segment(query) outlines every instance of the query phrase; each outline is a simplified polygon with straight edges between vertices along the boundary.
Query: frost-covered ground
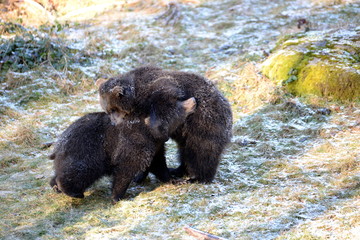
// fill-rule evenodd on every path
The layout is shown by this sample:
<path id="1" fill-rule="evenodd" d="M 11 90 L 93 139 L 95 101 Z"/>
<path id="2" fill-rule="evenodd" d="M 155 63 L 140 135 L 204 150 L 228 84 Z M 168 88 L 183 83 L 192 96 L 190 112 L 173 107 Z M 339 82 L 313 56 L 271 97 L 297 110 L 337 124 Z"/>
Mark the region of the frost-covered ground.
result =
<path id="1" fill-rule="evenodd" d="M 359 25 L 360 4 L 320 6 L 303 1 L 267 1 L 257 0 L 229 1 L 205 1 L 198 5 L 178 4 L 179 18 L 167 25 L 165 19 L 159 17 L 164 9 L 155 7 L 151 10 L 128 9 L 124 12 L 118 9 L 84 23 L 72 24 L 61 32 L 70 48 L 84 51 L 92 64 L 74 64 L 61 72 L 46 67 L 23 73 L 8 73 L 6 80 L 1 83 L 0 106 L 0 192 L 1 206 L 0 237 L 6 239 L 192 239 L 182 228 L 187 225 L 230 239 L 360 239 L 360 200 L 359 196 L 360 176 L 360 109 L 358 103 L 347 104 L 327 103 L 322 100 L 303 101 L 280 92 L 246 63 L 252 62 L 252 67 L 260 62 L 275 45 L 275 40 L 285 34 L 305 30 L 297 28 L 297 20 L 303 18 L 311 23 L 310 28 L 318 30 L 333 28 L 347 29 Z M 141 185 L 132 184 L 127 193 L 127 198 L 115 205 L 110 205 L 110 179 L 104 178 L 87 191 L 85 199 L 80 200 L 57 194 L 50 189 L 48 182 L 52 174 L 52 162 L 46 158 L 51 150 L 42 148 L 43 143 L 52 141 L 73 121 L 85 113 L 100 110 L 93 82 L 96 78 L 120 73 L 142 64 L 156 64 L 166 68 L 198 72 L 215 81 L 232 102 L 234 113 L 234 138 L 224 155 L 215 182 L 208 185 L 195 184 L 181 185 L 161 184 L 152 177 Z M 168 160 L 170 166 L 176 166 L 176 145 L 172 142 L 168 142 Z M 9 84 L 18 81 L 24 84 L 15 87 Z"/>

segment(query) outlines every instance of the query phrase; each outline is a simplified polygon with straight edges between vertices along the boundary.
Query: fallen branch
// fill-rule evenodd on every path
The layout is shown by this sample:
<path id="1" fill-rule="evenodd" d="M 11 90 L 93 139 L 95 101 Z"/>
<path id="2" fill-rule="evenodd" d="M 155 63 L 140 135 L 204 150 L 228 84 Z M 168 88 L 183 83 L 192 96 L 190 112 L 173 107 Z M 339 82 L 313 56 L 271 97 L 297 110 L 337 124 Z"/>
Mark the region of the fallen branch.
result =
<path id="1" fill-rule="evenodd" d="M 226 240 L 226 239 L 210 234 L 196 229 L 189 226 L 185 226 L 184 229 L 188 234 L 194 237 L 199 240 Z"/>

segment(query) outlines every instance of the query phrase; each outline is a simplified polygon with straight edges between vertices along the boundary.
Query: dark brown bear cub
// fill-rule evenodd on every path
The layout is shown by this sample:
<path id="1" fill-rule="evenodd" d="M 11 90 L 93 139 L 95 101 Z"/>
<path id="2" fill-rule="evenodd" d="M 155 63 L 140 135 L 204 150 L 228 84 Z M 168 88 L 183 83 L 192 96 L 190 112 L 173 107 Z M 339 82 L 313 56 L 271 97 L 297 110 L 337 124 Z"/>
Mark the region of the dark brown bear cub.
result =
<path id="1" fill-rule="evenodd" d="M 147 115 L 155 102 L 151 103 L 147 99 L 156 92 L 161 90 L 163 86 L 166 82 L 170 82 L 175 85 L 184 92 L 184 99 L 191 97 L 196 99 L 197 107 L 194 113 L 185 120 L 184 124 L 179 125 L 177 129 L 171 132 L 170 137 L 176 141 L 179 149 L 180 166 L 176 169 L 171 171 L 173 175 L 179 177 L 186 175 L 190 175 L 190 181 L 198 181 L 204 183 L 208 183 L 213 180 L 217 170 L 222 152 L 229 141 L 230 141 L 232 128 L 232 114 L 230 105 L 226 99 L 212 83 L 203 77 L 191 73 L 172 71 L 167 71 L 154 67 L 141 67 L 127 73 L 118 77 L 112 78 L 101 84 L 99 88 L 100 100 L 101 105 L 115 123 L 121 122 L 124 116 L 135 115 Z M 165 107 L 163 114 L 167 115 L 168 111 Z M 166 124 L 161 127 L 166 130 Z"/>
<path id="2" fill-rule="evenodd" d="M 111 124 L 109 116 L 104 113 L 92 113 L 84 116 L 76 121 L 62 133 L 50 157 L 55 160 L 55 175 L 49 183 L 52 187 L 70 196 L 80 198 L 84 197 L 84 191 L 98 179 L 105 175 L 113 176 L 112 198 L 114 203 L 123 197 L 130 183 L 138 173 L 149 171 L 153 172 L 161 181 L 170 181 L 170 176 L 164 159 L 164 141 L 173 130 L 183 123 L 188 115 L 194 111 L 196 104 L 194 97 L 179 101 L 183 94 L 169 84 L 160 91 L 150 97 L 149 101 L 160 103 L 152 108 L 147 117 L 134 115 L 125 117 L 124 121 L 116 126 Z M 168 115 L 160 115 L 161 110 L 164 106 L 169 109 Z M 165 136 L 162 126 L 163 121 L 168 131 Z"/>

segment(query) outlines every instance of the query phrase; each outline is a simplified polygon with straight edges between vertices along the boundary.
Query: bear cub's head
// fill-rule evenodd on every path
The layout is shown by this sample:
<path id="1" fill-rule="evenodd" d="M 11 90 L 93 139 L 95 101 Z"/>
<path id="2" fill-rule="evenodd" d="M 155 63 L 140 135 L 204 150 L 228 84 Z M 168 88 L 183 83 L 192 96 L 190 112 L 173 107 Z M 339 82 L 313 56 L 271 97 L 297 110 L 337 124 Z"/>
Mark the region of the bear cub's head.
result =
<path id="1" fill-rule="evenodd" d="M 133 85 L 133 80 L 131 77 L 123 76 L 124 77 L 105 79 L 97 79 L 96 84 L 99 88 L 99 98 L 100 104 L 103 109 L 110 117 L 112 123 L 116 125 L 122 122 L 126 115 L 129 115 L 133 110 L 135 103 L 135 89 Z"/>

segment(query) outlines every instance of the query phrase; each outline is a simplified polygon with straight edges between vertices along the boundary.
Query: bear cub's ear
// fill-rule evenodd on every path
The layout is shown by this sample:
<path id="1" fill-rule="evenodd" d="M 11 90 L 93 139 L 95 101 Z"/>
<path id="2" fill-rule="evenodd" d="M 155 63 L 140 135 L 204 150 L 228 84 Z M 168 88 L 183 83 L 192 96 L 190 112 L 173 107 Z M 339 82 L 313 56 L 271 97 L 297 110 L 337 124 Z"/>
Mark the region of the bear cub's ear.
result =
<path id="1" fill-rule="evenodd" d="M 194 97 L 192 97 L 188 99 L 181 102 L 181 106 L 182 105 L 184 109 L 187 114 L 190 114 L 194 112 L 196 108 L 196 101 Z"/>
<path id="2" fill-rule="evenodd" d="M 95 85 L 98 89 L 99 88 L 101 84 L 102 84 L 108 80 L 109 79 L 102 78 L 100 78 L 96 80 Z"/>
<path id="3" fill-rule="evenodd" d="M 183 108 L 187 116 L 188 115 L 189 115 L 195 111 L 197 105 L 196 101 L 194 97 L 192 97 L 188 99 L 180 102 L 180 104 Z M 150 116 L 144 119 L 146 125 L 153 128 L 158 127 L 161 123 L 156 117 L 155 112 L 151 111 Z"/>
<path id="4" fill-rule="evenodd" d="M 118 97 L 124 95 L 124 88 L 121 86 L 117 86 L 113 87 L 110 91 L 112 94 Z"/>

